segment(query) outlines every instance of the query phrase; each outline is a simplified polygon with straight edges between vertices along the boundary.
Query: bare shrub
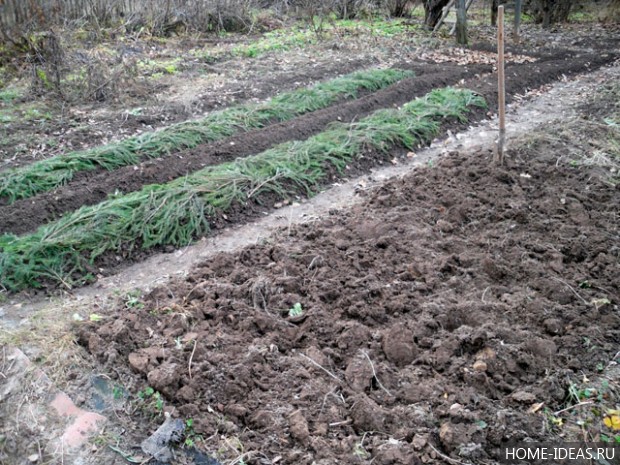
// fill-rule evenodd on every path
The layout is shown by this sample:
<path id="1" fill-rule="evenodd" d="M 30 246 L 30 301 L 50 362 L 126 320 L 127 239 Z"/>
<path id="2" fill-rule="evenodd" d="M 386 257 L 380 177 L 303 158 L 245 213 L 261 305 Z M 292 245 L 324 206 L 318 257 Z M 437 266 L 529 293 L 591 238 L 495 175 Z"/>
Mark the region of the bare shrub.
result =
<path id="1" fill-rule="evenodd" d="M 65 59 L 65 54 L 59 38 L 52 30 L 48 32 L 28 35 L 25 44 L 27 48 L 27 53 L 28 61 L 31 65 L 32 77 L 32 90 L 37 94 L 55 92 L 58 96 L 62 96 L 61 81 L 64 71 L 63 67 Z"/>
<path id="2" fill-rule="evenodd" d="M 381 10 L 383 0 L 290 0 L 288 3 L 289 7 L 294 7 L 299 15 L 300 12 L 304 17 L 328 17 L 332 16 L 341 19 L 363 18 L 372 17 Z"/>
<path id="3" fill-rule="evenodd" d="M 132 30 L 144 28 L 153 33 L 166 34 L 177 30 L 181 27 L 201 32 L 242 31 L 250 29 L 252 22 L 252 13 L 259 3 L 258 0 L 1 0 L 0 5 L 0 30 L 4 39 L 20 35 L 27 31 L 42 31 L 54 26 L 69 27 L 73 26 L 88 27 L 98 31 L 104 28 L 126 25 Z"/>
<path id="4" fill-rule="evenodd" d="M 335 0 L 335 5 L 337 16 L 341 19 L 346 19 L 370 17 L 374 16 L 379 9 L 381 1 L 373 0 Z"/>
<path id="5" fill-rule="evenodd" d="M 308 23 L 315 33 L 319 37 L 324 33 L 324 25 L 333 13 L 334 9 L 334 0 L 298 0 L 291 4 L 295 7 L 297 15 L 301 17 L 304 21 Z"/>
<path id="6" fill-rule="evenodd" d="M 118 100 L 128 95 L 146 96 L 151 86 L 143 79 L 139 78 L 140 74 L 135 60 L 125 58 L 121 55 L 113 56 L 102 52 L 78 50 L 64 46 L 62 38 L 53 31 L 47 31 L 43 33 L 29 34 L 28 39 L 27 61 L 30 65 L 31 79 L 31 90 L 35 95 L 51 97 L 56 100 L 71 104 L 93 101 L 100 102 Z"/>
<path id="7" fill-rule="evenodd" d="M 574 2 L 571 0 L 526 0 L 524 3 L 524 11 L 532 16 L 536 23 L 542 23 L 543 27 L 548 27 L 552 24 L 565 21 L 567 20 Z"/>
<path id="8" fill-rule="evenodd" d="M 612 23 L 616 22 L 620 22 L 620 0 L 608 0 L 607 5 L 603 9 L 599 17 L 603 21 Z"/>

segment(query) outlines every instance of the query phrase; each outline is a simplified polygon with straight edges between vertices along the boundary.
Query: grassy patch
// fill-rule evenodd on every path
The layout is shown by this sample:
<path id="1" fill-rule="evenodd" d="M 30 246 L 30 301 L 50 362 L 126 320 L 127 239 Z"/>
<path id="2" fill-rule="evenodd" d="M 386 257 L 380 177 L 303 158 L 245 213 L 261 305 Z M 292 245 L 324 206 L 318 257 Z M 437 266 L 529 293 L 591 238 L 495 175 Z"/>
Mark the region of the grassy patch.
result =
<path id="1" fill-rule="evenodd" d="M 598 21 L 598 13 L 596 10 L 588 8 L 582 8 L 578 11 L 574 11 L 568 16 L 568 21 L 574 23 L 590 23 Z"/>
<path id="2" fill-rule="evenodd" d="M 10 123 L 14 121 L 15 119 L 16 118 L 12 115 L 6 112 L 2 111 L 0 111 L 0 123 Z"/>
<path id="3" fill-rule="evenodd" d="M 266 33 L 263 38 L 251 43 L 238 46 L 232 49 L 232 54 L 236 56 L 243 56 L 252 58 L 257 57 L 265 53 L 273 51 L 283 51 L 298 47 L 302 47 L 308 44 L 316 43 L 317 37 L 315 33 L 308 29 L 291 29 L 287 30 L 277 30 Z"/>
<path id="4" fill-rule="evenodd" d="M 310 27 L 306 24 L 276 30 L 265 33 L 260 39 L 228 49 L 212 49 L 205 52 L 193 52 L 207 62 L 214 62 L 229 56 L 239 56 L 253 58 L 258 57 L 266 53 L 284 51 L 301 48 L 318 43 L 323 40 L 350 35 L 378 37 L 397 37 L 420 27 L 409 23 L 402 19 L 379 19 L 364 21 L 366 20 L 331 20 L 320 26 Z"/>
<path id="5" fill-rule="evenodd" d="M 0 107 L 0 122 L 6 123 L 17 122 L 23 123 L 26 122 L 45 122 L 53 119 L 52 113 L 41 104 L 40 103 L 24 102 L 19 102 L 9 101 L 3 109 L 1 104 Z"/>
<path id="6" fill-rule="evenodd" d="M 146 133 L 112 144 L 50 158 L 22 167 L 0 173 L 0 197 L 7 197 L 11 202 L 17 199 L 30 197 L 38 193 L 48 191 L 71 180 L 76 172 L 102 168 L 110 170 L 123 166 L 139 163 L 142 158 L 154 158 L 231 136 L 238 132 L 263 127 L 273 121 L 285 121 L 305 113 L 327 107 L 344 98 L 354 98 L 361 89 L 374 91 L 388 86 L 402 79 L 413 76 L 410 72 L 390 69 L 380 70 L 376 69 L 356 72 L 333 80 L 318 84 L 312 88 L 293 91 L 279 95 L 264 103 L 236 106 L 212 113 L 203 119 L 176 124 L 154 132 Z"/>
<path id="7" fill-rule="evenodd" d="M 139 71 L 144 75 L 149 75 L 154 78 L 158 75 L 168 74 L 171 75 L 176 74 L 180 71 L 180 67 L 182 60 L 181 58 L 172 58 L 174 59 L 150 60 L 152 59 L 138 60 L 136 64 Z"/>
<path id="8" fill-rule="evenodd" d="M 484 101 L 470 91 L 447 88 L 434 91 L 397 109 L 380 110 L 354 124 L 335 124 L 328 130 L 306 140 L 281 144 L 258 155 L 206 168 L 184 178 L 162 185 L 147 186 L 137 192 L 111 199 L 94 206 L 82 208 L 53 223 L 41 227 L 33 234 L 20 237 L 5 235 L 0 237 L 0 284 L 12 290 L 41 285 L 42 281 L 51 281 L 69 286 L 92 278 L 89 272 L 95 259 L 106 252 L 115 251 L 129 255 L 138 250 L 166 244 L 185 245 L 210 232 L 210 221 L 237 205 L 244 205 L 251 201 L 259 201 L 262 194 L 270 193 L 282 198 L 300 194 L 313 195 L 334 169 L 342 174 L 348 164 L 367 149 L 386 150 L 397 144 L 412 148 L 418 143 L 428 141 L 438 134 L 442 119 L 449 118 L 465 120 L 470 105 L 484 106 Z"/>
<path id="9" fill-rule="evenodd" d="M 21 93 L 18 89 L 12 88 L 7 88 L 0 90 L 0 102 L 4 104 L 6 104 L 10 103 L 19 98 L 23 96 L 22 95 Z"/>

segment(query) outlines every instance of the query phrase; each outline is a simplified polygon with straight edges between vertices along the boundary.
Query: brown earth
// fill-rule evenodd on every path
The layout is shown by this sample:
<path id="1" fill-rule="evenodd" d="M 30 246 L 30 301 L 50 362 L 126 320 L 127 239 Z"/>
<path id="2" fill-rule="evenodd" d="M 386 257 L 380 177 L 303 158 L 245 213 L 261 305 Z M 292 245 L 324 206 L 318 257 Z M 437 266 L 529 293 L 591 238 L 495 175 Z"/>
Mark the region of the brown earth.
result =
<path id="1" fill-rule="evenodd" d="M 291 121 L 272 125 L 264 129 L 249 132 L 211 144 L 205 145 L 157 160 L 149 160 L 139 165 L 120 168 L 111 172 L 99 171 L 78 173 L 72 182 L 54 191 L 18 201 L 11 205 L 4 205 L 0 212 L 0 232 L 19 234 L 30 232 L 38 226 L 85 205 L 98 203 L 117 191 L 125 193 L 137 190 L 145 184 L 163 183 L 188 174 L 206 166 L 258 153 L 280 142 L 297 139 L 304 139 L 323 130 L 330 122 L 339 121 L 348 122 L 368 114 L 377 109 L 401 105 L 436 88 L 459 83 L 476 91 L 486 99 L 491 108 L 495 107 L 497 87 L 495 74 L 482 74 L 490 68 L 486 66 L 457 66 L 435 65 L 440 71 L 434 71 L 432 65 L 409 64 L 409 68 L 422 75 L 398 83 L 386 89 L 361 98 L 302 116 Z M 616 56 L 612 53 L 596 54 L 575 54 L 560 50 L 552 57 L 548 56 L 535 63 L 513 64 L 507 67 L 507 100 L 511 101 L 513 96 L 551 82 L 561 77 L 595 69 L 613 61 Z"/>
<path id="2" fill-rule="evenodd" d="M 551 421 L 552 413 L 566 406 L 572 380 L 592 376 L 617 355 L 620 340 L 618 244 L 620 237 L 617 221 L 620 192 L 586 168 L 557 165 L 557 152 L 537 152 L 523 144 L 513 153 L 506 169 L 491 165 L 491 152 L 451 153 L 435 167 L 425 168 L 372 192 L 364 204 L 307 225 L 293 226 L 265 242 L 232 254 L 219 254 L 182 280 L 174 280 L 147 295 L 142 308 L 123 306 L 100 323 L 90 323 L 78 328 L 80 341 L 118 382 L 139 386 L 148 384 L 164 396 L 169 412 L 194 421 L 195 433 L 201 435 L 200 447 L 222 460 L 243 456 L 245 463 L 321 464 L 344 463 L 402 464 L 435 463 L 440 460 L 480 463 L 498 460 L 499 447 L 512 441 L 548 439 L 562 433 Z M 291 318 L 288 310 L 300 302 L 303 315 Z"/>

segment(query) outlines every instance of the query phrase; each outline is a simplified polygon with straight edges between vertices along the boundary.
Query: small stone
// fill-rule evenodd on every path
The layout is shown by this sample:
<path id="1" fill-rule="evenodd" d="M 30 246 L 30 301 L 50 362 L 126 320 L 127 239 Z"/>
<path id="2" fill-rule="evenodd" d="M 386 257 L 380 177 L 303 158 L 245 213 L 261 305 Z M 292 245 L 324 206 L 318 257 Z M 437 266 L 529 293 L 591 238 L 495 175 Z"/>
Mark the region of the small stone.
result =
<path id="1" fill-rule="evenodd" d="M 426 446 L 427 442 L 427 436 L 425 435 L 415 434 L 412 441 L 412 445 L 414 449 L 418 451 L 423 449 Z"/>
<path id="2" fill-rule="evenodd" d="M 440 439 L 444 445 L 453 443 L 454 433 L 454 431 L 452 425 L 448 422 L 443 424 L 442 424 L 439 431 L 439 435 Z"/>
<path id="3" fill-rule="evenodd" d="M 536 397 L 531 393 L 523 391 L 518 391 L 514 393 L 509 396 L 515 401 L 521 403 L 533 403 L 536 401 Z"/>
<path id="4" fill-rule="evenodd" d="M 35 453 L 35 454 L 28 456 L 28 460 L 33 463 L 37 462 L 39 459 L 39 455 Z"/>
<path id="5" fill-rule="evenodd" d="M 451 413 L 452 412 L 456 412 L 460 411 L 463 407 L 462 405 L 458 403 L 455 403 L 451 405 L 449 409 Z"/>
<path id="6" fill-rule="evenodd" d="M 473 365 L 473 369 L 478 372 L 486 372 L 487 370 L 487 363 L 481 360 L 477 360 Z"/>

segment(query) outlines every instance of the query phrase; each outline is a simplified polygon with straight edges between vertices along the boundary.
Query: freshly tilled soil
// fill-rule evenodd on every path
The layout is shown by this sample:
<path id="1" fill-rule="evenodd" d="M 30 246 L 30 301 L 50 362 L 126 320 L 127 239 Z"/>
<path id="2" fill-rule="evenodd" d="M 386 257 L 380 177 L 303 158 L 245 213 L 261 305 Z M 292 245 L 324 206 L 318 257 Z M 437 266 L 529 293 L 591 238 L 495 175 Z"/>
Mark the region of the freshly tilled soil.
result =
<path id="1" fill-rule="evenodd" d="M 508 442 L 549 438 L 543 411 L 527 411 L 539 402 L 552 411 L 564 407 L 570 380 L 593 375 L 615 355 L 620 338 L 620 318 L 614 305 L 619 301 L 618 232 L 613 213 L 620 203 L 618 190 L 584 170 L 555 165 L 555 155 L 523 151 L 504 169 L 491 164 L 492 152 L 451 153 L 438 166 L 426 168 L 379 188 L 361 205 L 313 223 L 290 227 L 265 243 L 248 247 L 238 253 L 217 255 L 186 277 L 159 287 L 146 297 L 144 308 L 120 308 L 101 322 L 78 327 L 80 343 L 103 365 L 137 386 L 148 384 L 163 395 L 168 406 L 181 418 L 192 418 L 208 452 L 223 451 L 226 438 L 234 437 L 255 458 L 279 459 L 286 464 L 336 463 L 411 464 L 436 462 L 437 451 L 456 460 L 478 463 L 497 460 L 500 447 Z M 302 316 L 291 317 L 288 310 L 301 303 Z M 591 304 L 603 296 L 612 303 Z"/>

